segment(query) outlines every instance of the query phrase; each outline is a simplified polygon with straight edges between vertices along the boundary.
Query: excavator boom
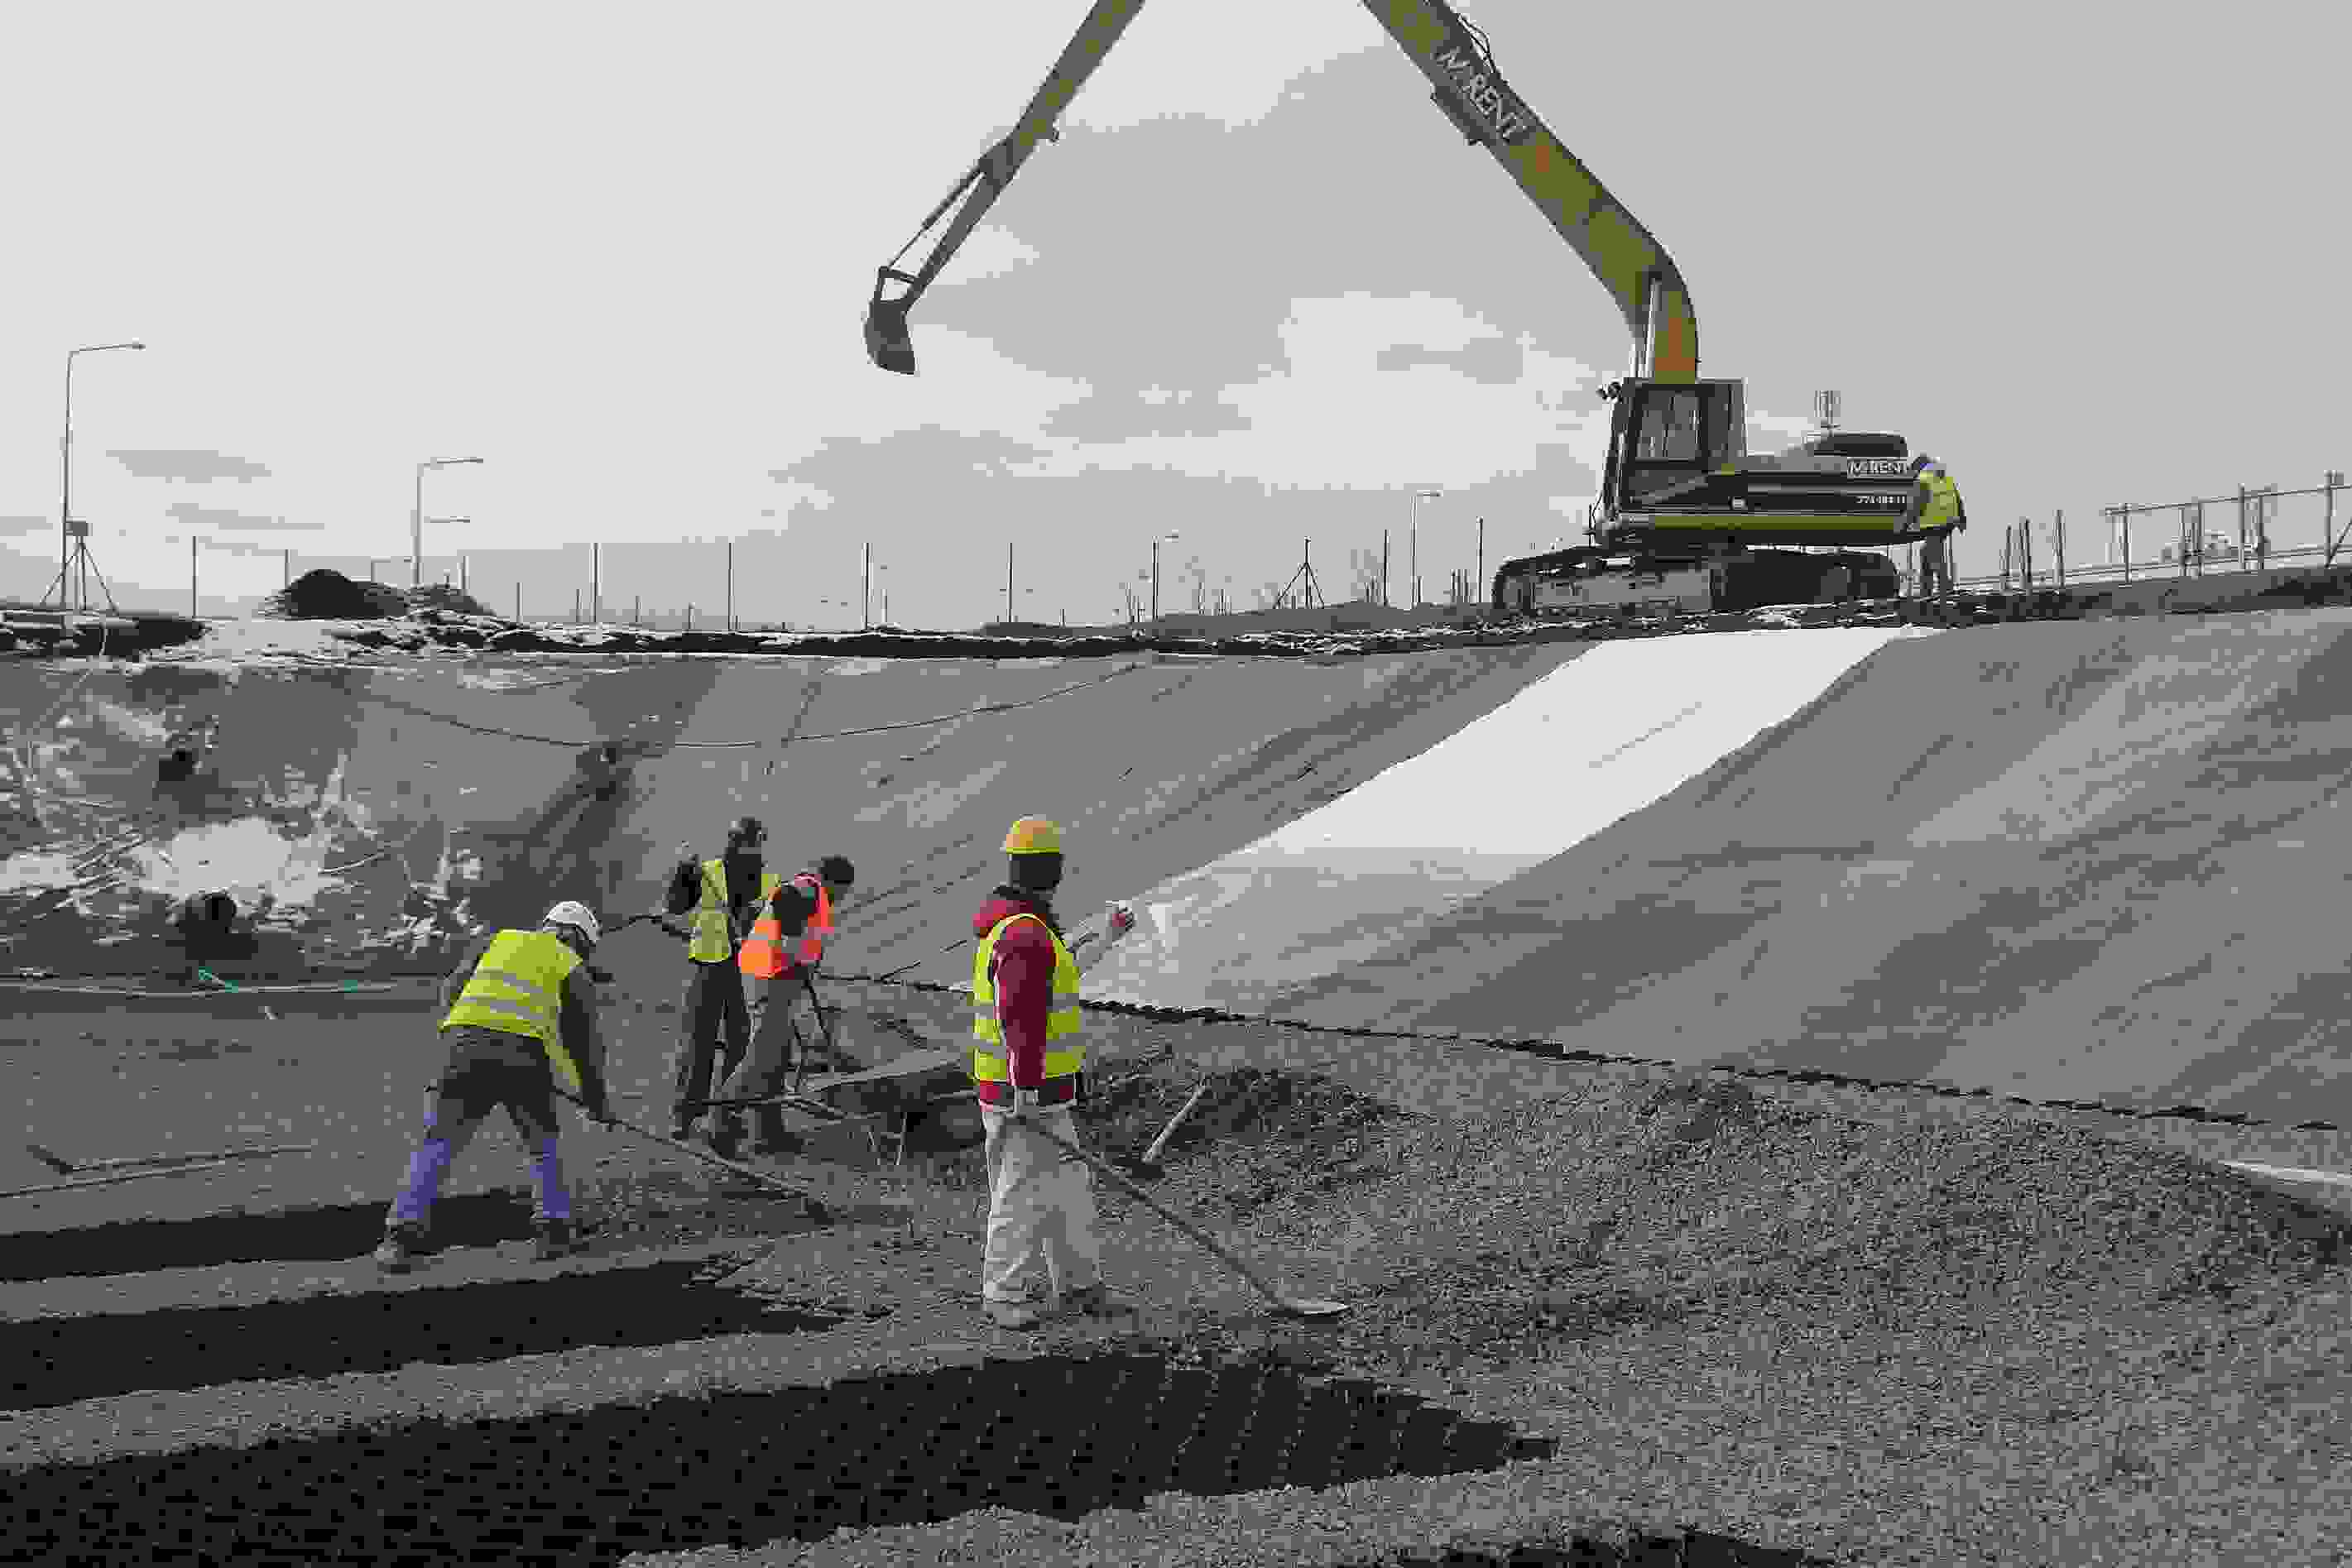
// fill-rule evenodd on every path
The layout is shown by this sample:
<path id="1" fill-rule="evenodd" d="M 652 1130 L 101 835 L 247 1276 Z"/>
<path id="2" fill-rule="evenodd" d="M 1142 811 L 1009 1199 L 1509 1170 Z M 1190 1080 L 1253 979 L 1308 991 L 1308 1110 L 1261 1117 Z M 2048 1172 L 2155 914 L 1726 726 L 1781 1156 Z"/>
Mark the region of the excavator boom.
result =
<path id="1" fill-rule="evenodd" d="M 1486 147 L 1584 262 L 1616 303 L 1633 338 L 1635 377 L 1685 382 L 1697 374 L 1696 329 L 1686 284 L 1662 246 L 1540 120 L 1504 80 L 1479 30 L 1443 0 L 1362 0 L 1363 5 L 1433 84 L 1433 99 L 1470 141 Z M 908 314 L 1003 193 L 1041 141 L 1058 140 L 1057 120 L 1143 7 L 1145 0 L 1097 0 L 1014 126 L 958 181 L 897 256 L 878 270 L 865 325 L 868 355 L 879 368 L 905 374 L 916 373 Z M 919 268 L 909 273 L 898 265 L 952 207 L 957 210 Z"/>
<path id="2" fill-rule="evenodd" d="M 1013 128 L 961 177 L 892 261 L 879 268 L 865 326 L 868 355 L 879 368 L 910 376 L 916 371 L 908 320 L 909 311 L 995 204 L 1040 141 L 1058 140 L 1058 120 L 1143 6 L 1145 0 L 1097 0 Z M 912 274 L 899 269 L 898 264 L 959 200 L 962 204 L 919 267 Z M 901 287 L 895 296 L 887 292 L 894 283 Z"/>
<path id="3" fill-rule="evenodd" d="M 1574 250 L 1615 301 L 1634 340 L 1634 377 L 1678 383 L 1695 379 L 1698 361 L 1696 320 L 1686 284 L 1662 246 L 1544 124 L 1496 70 L 1483 34 L 1444 0 L 1362 0 L 1366 7 L 1433 86 L 1432 98 L 1469 141 L 1485 147 Z"/>

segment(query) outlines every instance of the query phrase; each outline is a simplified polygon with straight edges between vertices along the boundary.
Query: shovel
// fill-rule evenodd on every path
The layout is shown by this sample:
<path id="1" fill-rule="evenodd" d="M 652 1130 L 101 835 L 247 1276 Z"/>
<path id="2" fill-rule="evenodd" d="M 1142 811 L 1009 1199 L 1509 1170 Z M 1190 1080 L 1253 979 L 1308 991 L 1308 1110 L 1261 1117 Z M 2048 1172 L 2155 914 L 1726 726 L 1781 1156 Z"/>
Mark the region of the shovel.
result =
<path id="1" fill-rule="evenodd" d="M 824 1205 L 813 1196 L 765 1172 L 730 1160 L 682 1140 L 669 1138 L 615 1118 L 600 1124 L 620 1129 L 649 1142 L 659 1144 L 725 1170 L 752 1183 L 800 1198 L 810 1219 L 822 1224 L 830 1217 Z M 560 1096 L 586 1111 L 585 1102 L 559 1088 Z"/>
<path id="2" fill-rule="evenodd" d="M 1121 1190 L 1160 1216 L 1238 1274 L 1271 1304 L 1277 1315 L 1305 1319 L 1328 1319 L 1349 1312 L 1349 1304 L 1335 1301 L 1286 1297 L 1265 1281 L 1258 1274 L 1196 1226 L 1164 1206 L 1111 1166 L 1040 1124 L 1032 1121 L 1025 1125 L 1114 1183 Z"/>

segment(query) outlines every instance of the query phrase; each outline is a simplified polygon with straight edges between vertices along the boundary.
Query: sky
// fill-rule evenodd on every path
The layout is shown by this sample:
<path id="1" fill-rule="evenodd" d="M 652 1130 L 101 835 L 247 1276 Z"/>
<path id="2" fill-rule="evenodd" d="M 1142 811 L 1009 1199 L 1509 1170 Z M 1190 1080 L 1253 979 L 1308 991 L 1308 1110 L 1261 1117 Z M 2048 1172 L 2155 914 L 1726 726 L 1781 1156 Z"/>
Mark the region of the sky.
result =
<path id="1" fill-rule="evenodd" d="M 427 576 L 458 572 L 495 608 L 555 616 L 600 578 L 607 615 L 725 612 L 754 622 L 856 625 L 868 548 L 875 617 L 949 630 L 1004 615 L 1008 550 L 1017 616 L 1101 624 L 1144 600 L 1159 537 L 1162 608 L 1257 604 L 1310 560 L 1327 599 L 1352 597 L 1389 538 L 1391 600 L 1444 599 L 1450 573 L 1504 558 L 1580 538 L 1606 440 L 1599 385 L 1626 371 L 1631 343 L 1610 298 L 1485 152 L 1465 145 L 1379 25 L 1349 0 L 1158 0 L 1141 16 L 914 317 L 918 378 L 873 369 L 860 330 L 874 273 L 1018 113 L 1087 10 L 1081 0 L 896 0 L 888 5 L 409 4 L 396 8 L 86 2 L 14 13 L 0 131 L 13 146 L 8 308 L 0 312 L 0 593 L 38 596 L 55 578 L 66 351 L 137 338 L 150 347 L 74 361 L 74 504 L 121 603 L 184 609 L 194 543 L 200 609 L 227 614 L 317 564 L 404 581 L 418 462 L 479 455 L 424 479 Z M 1816 389 L 1840 389 L 1848 428 L 1895 430 L 1949 465 L 1969 503 L 1958 571 L 1993 570 L 2009 521 L 2066 517 L 2073 559 L 2098 553 L 2101 508 L 2319 483 L 2352 461 L 2339 383 L 2352 334 L 2343 182 L 2345 11 L 2264 0 L 2117 23 L 2097 5 L 1848 4 L 1656 10 L 1475 0 L 1508 82 L 1663 242 L 1692 286 L 1704 374 L 1746 379 L 1753 444 L 1776 449 L 1804 434 Z M 2273 537 L 2315 543 L 2319 503 L 2289 500 Z"/>

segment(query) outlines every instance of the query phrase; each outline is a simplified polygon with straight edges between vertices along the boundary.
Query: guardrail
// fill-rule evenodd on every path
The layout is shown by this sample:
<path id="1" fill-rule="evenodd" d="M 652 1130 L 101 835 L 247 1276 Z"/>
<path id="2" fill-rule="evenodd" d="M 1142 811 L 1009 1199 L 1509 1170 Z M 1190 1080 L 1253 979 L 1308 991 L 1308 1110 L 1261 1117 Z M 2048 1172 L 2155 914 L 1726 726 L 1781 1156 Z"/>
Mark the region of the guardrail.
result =
<path id="1" fill-rule="evenodd" d="M 2326 568 L 2342 554 L 2352 529 L 2352 514 L 2338 527 L 2337 494 L 2348 488 L 2343 471 L 2328 471 L 2321 486 L 2302 489 L 2241 486 L 2234 495 L 2149 505 L 2128 503 L 2101 509 L 2101 527 L 2091 541 L 2098 559 L 2068 561 L 2064 512 L 2055 512 L 2047 534 L 2038 539 L 2032 520 L 2022 518 L 2004 531 L 1999 572 L 1955 578 L 1955 586 L 2030 591 L 2037 586 L 2203 576 L 2208 570 L 2243 571 L 2314 561 Z M 2236 528 L 2215 528 L 2208 507 L 2233 507 Z M 2163 517 L 2168 526 L 2134 536 L 2134 517 Z M 2283 501 L 2320 497 L 2321 504 L 2285 510 Z M 2044 567 L 2036 546 L 2045 540 L 2052 549 Z M 2149 552 L 2135 559 L 2135 545 Z"/>

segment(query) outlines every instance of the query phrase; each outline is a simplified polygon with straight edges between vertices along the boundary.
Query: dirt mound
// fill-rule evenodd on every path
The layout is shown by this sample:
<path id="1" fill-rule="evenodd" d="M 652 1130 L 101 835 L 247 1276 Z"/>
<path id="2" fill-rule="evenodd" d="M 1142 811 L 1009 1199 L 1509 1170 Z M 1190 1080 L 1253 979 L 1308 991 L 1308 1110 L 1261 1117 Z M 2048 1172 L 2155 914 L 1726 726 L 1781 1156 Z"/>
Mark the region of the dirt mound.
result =
<path id="1" fill-rule="evenodd" d="M 256 613 L 261 617 L 287 619 L 380 619 L 403 614 L 407 607 L 401 591 L 383 583 L 356 581 L 331 569 L 320 568 L 304 573 L 283 590 L 267 598 Z"/>

